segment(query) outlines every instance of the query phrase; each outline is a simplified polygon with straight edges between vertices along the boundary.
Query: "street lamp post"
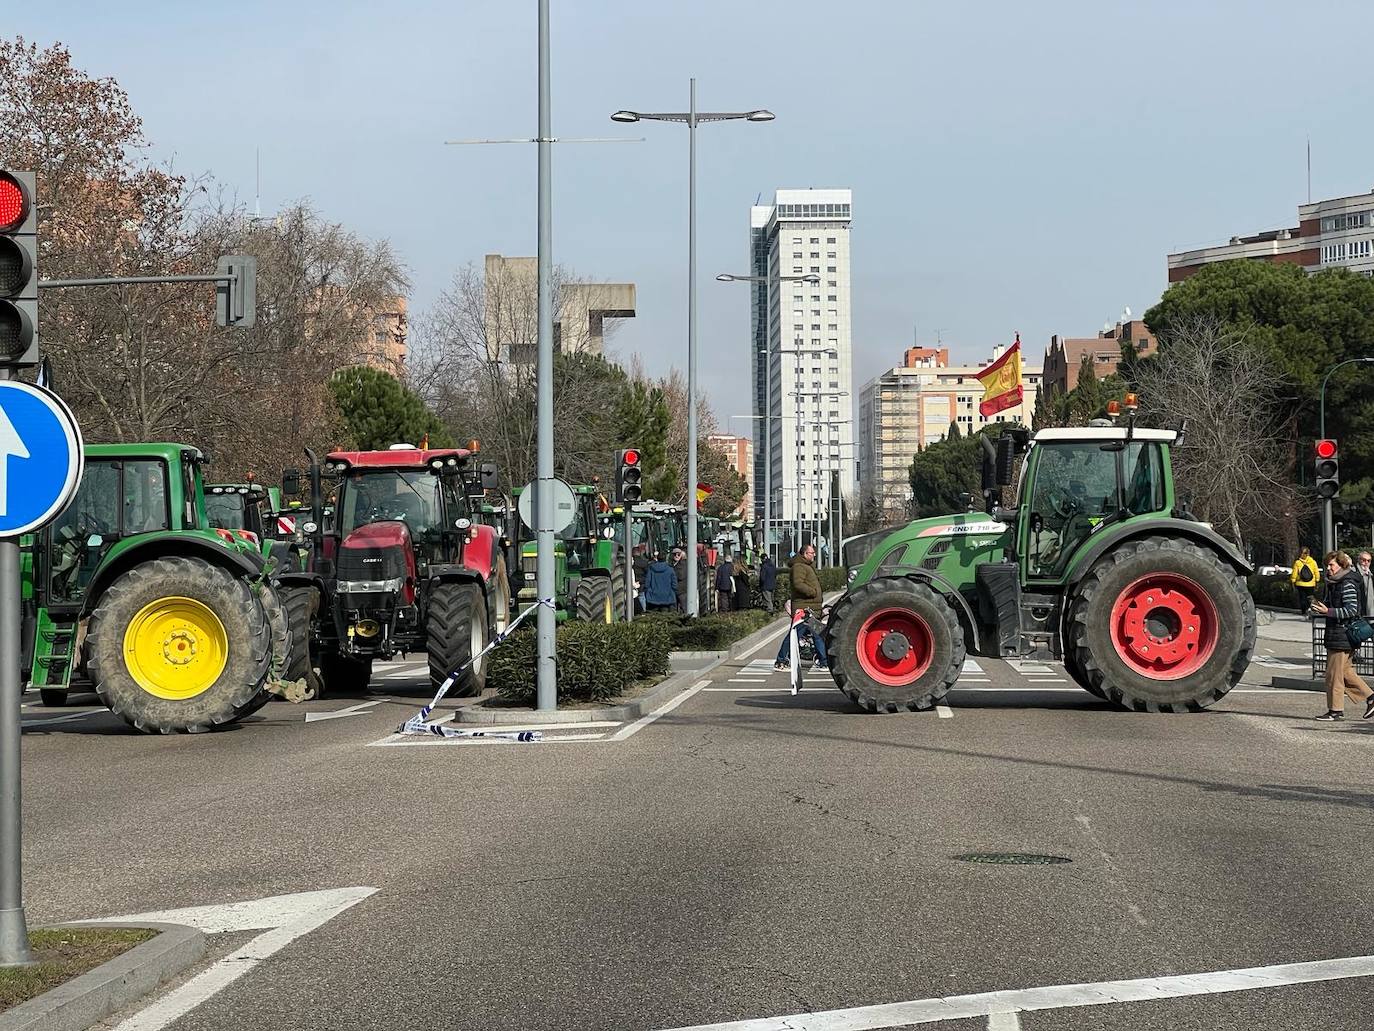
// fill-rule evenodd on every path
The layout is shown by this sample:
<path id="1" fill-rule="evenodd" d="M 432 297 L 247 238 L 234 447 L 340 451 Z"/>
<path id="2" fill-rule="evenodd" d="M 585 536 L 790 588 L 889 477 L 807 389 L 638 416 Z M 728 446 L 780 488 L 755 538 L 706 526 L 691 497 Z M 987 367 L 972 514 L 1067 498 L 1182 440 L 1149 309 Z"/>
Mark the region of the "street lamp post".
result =
<path id="1" fill-rule="evenodd" d="M 1319 395 L 1319 438 L 1326 439 L 1325 416 L 1325 394 L 1328 380 L 1336 370 L 1346 365 L 1360 363 L 1374 363 L 1374 357 L 1361 357 L 1342 361 L 1332 366 L 1323 377 Z M 1322 498 L 1322 523 L 1323 555 L 1335 549 L 1334 536 L 1332 524 L 1333 509 L 1332 498 Z"/>
<path id="2" fill-rule="evenodd" d="M 823 398 L 835 400 L 850 396 L 848 391 L 824 390 L 820 391 L 804 392 L 798 391 L 794 392 L 796 403 L 797 437 L 801 449 L 805 449 L 805 437 L 802 413 L 802 398 L 814 398 L 818 403 Z M 816 464 L 817 476 L 812 478 L 813 497 L 819 509 L 819 491 L 818 480 L 820 464 L 818 455 Z M 798 503 L 796 515 L 797 539 L 800 540 L 802 529 L 801 494 L 797 493 Z M 835 349 L 822 348 L 787 352 L 797 354 L 834 352 Z M 817 429 L 821 425 L 818 406 L 817 415 Z M 819 536 L 819 513 L 817 519 L 817 536 Z M 797 477 L 800 481 L 800 469 Z"/>
<path id="3" fill-rule="evenodd" d="M 763 463 L 765 468 L 763 521 L 764 527 L 764 549 L 772 555 L 772 544 L 769 536 L 772 520 L 771 447 L 771 357 L 773 353 L 794 353 L 783 349 L 775 351 L 766 348 L 755 353 L 765 355 L 765 391 L 764 412 L 761 417 L 764 423 L 764 435 Z M 715 276 L 718 282 L 744 282 L 754 284 L 770 284 L 770 277 L 722 273 Z M 779 282 L 803 282 L 815 285 L 820 284 L 820 276 L 814 272 L 801 275 L 777 276 Z M 765 325 L 769 325 L 769 318 L 764 318 Z"/>
<path id="4" fill-rule="evenodd" d="M 687 545 L 690 562 L 696 562 L 698 529 L 695 496 L 697 479 L 696 334 L 696 154 L 695 131 L 699 123 L 734 120 L 764 122 L 774 120 L 773 113 L 764 109 L 741 112 L 700 112 L 696 110 L 695 77 L 689 80 L 689 108 L 687 112 L 666 112 L 648 113 L 622 109 L 611 114 L 612 121 L 625 123 L 646 120 L 685 123 L 689 128 L 688 265 L 688 428 L 687 511 Z M 687 615 L 697 616 L 699 608 L 697 576 L 688 576 L 686 597 Z"/>

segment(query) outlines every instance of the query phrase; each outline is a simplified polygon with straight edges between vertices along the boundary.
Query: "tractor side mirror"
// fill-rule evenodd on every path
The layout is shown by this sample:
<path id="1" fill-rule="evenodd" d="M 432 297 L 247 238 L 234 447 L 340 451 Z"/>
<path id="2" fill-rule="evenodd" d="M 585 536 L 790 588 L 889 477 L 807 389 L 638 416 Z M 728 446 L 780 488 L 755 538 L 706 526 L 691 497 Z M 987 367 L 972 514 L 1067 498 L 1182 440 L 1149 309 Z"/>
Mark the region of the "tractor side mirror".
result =
<path id="1" fill-rule="evenodd" d="M 995 491 L 998 486 L 996 475 L 996 464 L 997 451 L 985 435 L 980 435 L 979 439 L 981 450 L 980 489 L 985 492 Z"/>
<path id="2" fill-rule="evenodd" d="M 499 490 L 500 486 L 499 468 L 496 463 L 486 462 L 480 466 L 480 484 L 483 490 Z"/>
<path id="3" fill-rule="evenodd" d="M 301 484 L 301 474 L 299 470 L 295 469 L 285 469 L 282 473 L 282 492 L 285 494 L 296 494 L 300 492 Z"/>
<path id="4" fill-rule="evenodd" d="M 1002 487 L 1009 486 L 1013 483 L 1015 475 L 1016 441 L 1011 435 L 1005 434 L 998 439 L 996 446 L 995 467 L 996 486 Z"/>
<path id="5" fill-rule="evenodd" d="M 87 548 L 93 550 L 100 548 L 103 544 L 103 536 L 99 534 L 92 534 L 87 538 L 86 545 Z"/>
<path id="6" fill-rule="evenodd" d="M 957 496 L 961 509 L 966 511 L 971 508 L 972 500 L 972 494 L 968 492 L 960 492 Z"/>

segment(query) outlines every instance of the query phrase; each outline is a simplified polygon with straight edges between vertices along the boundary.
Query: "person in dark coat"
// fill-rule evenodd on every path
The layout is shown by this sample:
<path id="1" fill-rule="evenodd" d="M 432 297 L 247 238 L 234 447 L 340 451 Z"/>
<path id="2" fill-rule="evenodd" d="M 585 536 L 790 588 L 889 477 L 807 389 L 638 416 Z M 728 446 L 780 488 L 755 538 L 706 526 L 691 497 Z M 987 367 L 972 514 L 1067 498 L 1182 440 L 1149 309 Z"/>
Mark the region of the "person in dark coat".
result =
<path id="1" fill-rule="evenodd" d="M 685 549 L 678 547 L 672 551 L 674 573 L 677 578 L 676 592 L 677 600 L 677 607 L 680 612 L 686 612 L 686 598 L 688 587 L 688 566 Z"/>
<path id="2" fill-rule="evenodd" d="M 732 610 L 732 598 L 734 593 L 733 574 L 732 566 L 729 562 L 722 560 L 717 568 L 714 582 L 717 595 L 717 610 L 721 612 L 728 612 Z"/>
<path id="3" fill-rule="evenodd" d="M 1345 695 L 1365 704 L 1362 718 L 1367 719 L 1374 717 L 1374 692 L 1355 671 L 1352 654 L 1356 649 L 1347 629 L 1350 622 L 1360 616 L 1363 593 L 1359 573 L 1353 569 L 1348 553 L 1333 551 L 1325 556 L 1326 582 L 1325 601 L 1311 601 L 1311 611 L 1326 617 L 1325 640 L 1327 654 L 1326 675 L 1327 711 L 1315 719 L 1322 721 L 1344 721 Z"/>
<path id="4" fill-rule="evenodd" d="M 733 611 L 743 611 L 751 608 L 750 585 L 748 571 L 744 561 L 740 558 L 735 558 L 733 565 Z"/>
<path id="5" fill-rule="evenodd" d="M 771 614 L 775 609 L 774 593 L 776 589 L 777 575 L 777 568 L 772 556 L 769 554 L 764 557 L 760 568 L 759 579 L 759 585 L 765 608 Z"/>
<path id="6" fill-rule="evenodd" d="M 645 611 L 645 602 L 644 598 L 646 585 L 646 574 L 650 562 L 645 545 L 637 545 L 633 550 L 632 566 L 636 585 L 636 601 L 640 612 Z"/>
<path id="7" fill-rule="evenodd" d="M 674 609 L 677 604 L 677 579 L 672 567 L 664 561 L 661 554 L 656 554 L 653 562 L 647 567 L 646 574 L 645 600 L 649 611 L 665 611 Z"/>

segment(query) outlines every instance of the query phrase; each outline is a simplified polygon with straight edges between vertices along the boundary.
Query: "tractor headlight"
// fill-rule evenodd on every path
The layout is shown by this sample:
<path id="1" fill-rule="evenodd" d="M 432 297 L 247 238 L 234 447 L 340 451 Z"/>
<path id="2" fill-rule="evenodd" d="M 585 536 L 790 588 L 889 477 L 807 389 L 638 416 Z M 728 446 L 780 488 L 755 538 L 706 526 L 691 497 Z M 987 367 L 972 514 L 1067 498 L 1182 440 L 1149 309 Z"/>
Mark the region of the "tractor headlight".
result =
<path id="1" fill-rule="evenodd" d="M 847 577 L 847 583 L 852 583 L 856 579 L 859 570 L 857 568 L 849 570 Z"/>

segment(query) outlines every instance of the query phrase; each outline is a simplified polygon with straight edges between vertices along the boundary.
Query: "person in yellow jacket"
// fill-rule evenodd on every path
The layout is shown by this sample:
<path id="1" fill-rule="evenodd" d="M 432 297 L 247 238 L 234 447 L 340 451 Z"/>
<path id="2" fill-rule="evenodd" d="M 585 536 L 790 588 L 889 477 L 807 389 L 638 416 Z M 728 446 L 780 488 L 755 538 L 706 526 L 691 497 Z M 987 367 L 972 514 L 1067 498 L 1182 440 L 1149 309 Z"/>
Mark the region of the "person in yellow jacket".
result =
<path id="1" fill-rule="evenodd" d="M 1315 591 L 1320 581 L 1320 571 L 1308 548 L 1304 546 L 1293 566 L 1290 579 L 1296 589 L 1300 611 L 1303 616 L 1308 614 Z"/>

